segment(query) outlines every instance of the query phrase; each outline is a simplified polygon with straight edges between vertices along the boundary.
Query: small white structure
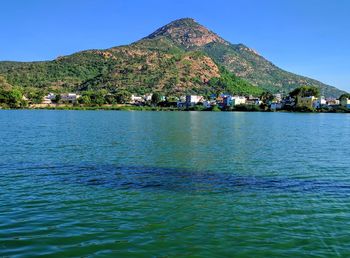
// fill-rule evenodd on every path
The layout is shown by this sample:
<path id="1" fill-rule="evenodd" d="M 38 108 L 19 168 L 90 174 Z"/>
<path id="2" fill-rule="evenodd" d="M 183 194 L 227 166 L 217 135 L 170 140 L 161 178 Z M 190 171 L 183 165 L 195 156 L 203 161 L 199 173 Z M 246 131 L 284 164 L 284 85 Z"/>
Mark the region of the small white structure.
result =
<path id="1" fill-rule="evenodd" d="M 327 100 L 326 98 L 326 102 L 328 106 L 339 106 L 340 104 L 340 100 L 332 98 L 328 98 Z"/>
<path id="2" fill-rule="evenodd" d="M 204 102 L 204 97 L 199 95 L 187 95 L 186 98 L 186 106 L 188 107 L 193 106 L 201 102 Z"/>
<path id="3" fill-rule="evenodd" d="M 68 102 L 73 103 L 77 101 L 79 99 L 80 95 L 78 95 L 75 93 L 64 93 L 66 94 L 61 94 L 61 100 L 65 102 Z"/>
<path id="4" fill-rule="evenodd" d="M 145 102 L 146 101 L 147 103 L 147 101 L 151 101 L 152 99 L 153 94 L 145 94 L 143 97 Z"/>
<path id="5" fill-rule="evenodd" d="M 327 102 L 325 98 L 322 95 L 322 97 L 315 99 L 312 104 L 313 106 L 313 108 L 320 108 L 326 106 L 327 106 Z"/>
<path id="6" fill-rule="evenodd" d="M 241 96 L 236 96 L 238 95 L 234 96 L 231 99 L 233 107 L 234 106 L 239 105 L 246 104 L 247 99 L 245 98 L 247 97 Z"/>
<path id="7" fill-rule="evenodd" d="M 49 93 L 48 95 L 44 96 L 42 103 L 43 104 L 52 104 L 52 99 L 53 101 L 56 97 L 57 96 L 53 93 Z"/>
<path id="8" fill-rule="evenodd" d="M 262 104 L 262 102 L 259 98 L 255 97 L 254 98 L 251 94 L 246 101 L 246 104 L 253 105 L 258 105 Z"/>
<path id="9" fill-rule="evenodd" d="M 282 94 L 278 93 L 273 95 L 276 102 L 279 103 L 282 101 Z"/>
<path id="10" fill-rule="evenodd" d="M 131 102 L 132 104 L 139 103 L 143 103 L 144 101 L 144 97 L 133 95 L 131 95 Z"/>

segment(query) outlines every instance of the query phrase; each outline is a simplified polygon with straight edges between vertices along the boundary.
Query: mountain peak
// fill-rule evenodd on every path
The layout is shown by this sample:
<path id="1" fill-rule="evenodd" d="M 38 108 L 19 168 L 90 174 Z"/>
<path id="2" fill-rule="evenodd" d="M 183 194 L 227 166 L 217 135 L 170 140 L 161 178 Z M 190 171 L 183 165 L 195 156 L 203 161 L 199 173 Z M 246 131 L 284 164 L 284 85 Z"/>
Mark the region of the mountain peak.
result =
<path id="1" fill-rule="evenodd" d="M 197 22 L 191 18 L 182 18 L 177 20 L 173 21 L 166 25 L 158 29 L 147 37 L 145 38 L 152 39 L 159 37 L 166 37 L 170 39 L 177 44 L 187 49 L 195 47 L 200 47 L 209 43 L 216 42 L 227 44 L 227 42 L 216 34 Z"/>

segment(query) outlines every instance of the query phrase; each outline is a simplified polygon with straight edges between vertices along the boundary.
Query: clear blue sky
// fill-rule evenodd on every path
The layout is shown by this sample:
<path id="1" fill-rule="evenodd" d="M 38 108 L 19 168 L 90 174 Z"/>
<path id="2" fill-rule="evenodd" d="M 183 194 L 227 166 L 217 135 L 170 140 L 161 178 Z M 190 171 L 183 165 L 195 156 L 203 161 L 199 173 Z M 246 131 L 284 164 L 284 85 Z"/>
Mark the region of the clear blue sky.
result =
<path id="1" fill-rule="evenodd" d="M 311 77 L 350 92 L 350 1 L 346 0 L 217 0 L 169 0 L 58 0 L 1 0 L 0 5 L 0 60 L 30 61 L 39 60 L 49 60 L 61 55 L 70 54 L 80 50 L 104 48 L 131 43 L 149 34 L 159 27 L 177 18 L 191 17 L 215 32 L 232 43 L 243 43 L 254 49 L 281 68 L 303 75 Z"/>

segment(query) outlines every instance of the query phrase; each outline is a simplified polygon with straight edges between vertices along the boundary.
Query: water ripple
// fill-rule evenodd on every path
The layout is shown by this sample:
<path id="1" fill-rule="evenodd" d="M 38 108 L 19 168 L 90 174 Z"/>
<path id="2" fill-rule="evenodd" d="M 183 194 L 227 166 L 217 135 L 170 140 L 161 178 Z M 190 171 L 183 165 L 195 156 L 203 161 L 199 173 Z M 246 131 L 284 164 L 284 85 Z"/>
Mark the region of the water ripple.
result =
<path id="1" fill-rule="evenodd" d="M 238 175 L 233 171 L 230 173 L 222 173 L 215 171 L 195 171 L 187 169 L 177 168 L 152 167 L 136 166 L 117 166 L 109 164 L 102 165 L 98 164 L 21 164 L 21 166 L 16 168 L 17 173 L 12 173 L 11 177 L 15 178 L 23 176 L 27 177 L 29 176 L 46 184 L 66 184 L 66 183 L 83 185 L 95 187 L 105 187 L 121 189 L 156 190 L 161 190 L 181 192 L 212 193 L 247 191 L 281 192 L 310 193 L 328 194 L 346 197 L 350 194 L 350 183 L 334 180 L 311 178 L 291 178 L 280 176 L 246 176 Z"/>

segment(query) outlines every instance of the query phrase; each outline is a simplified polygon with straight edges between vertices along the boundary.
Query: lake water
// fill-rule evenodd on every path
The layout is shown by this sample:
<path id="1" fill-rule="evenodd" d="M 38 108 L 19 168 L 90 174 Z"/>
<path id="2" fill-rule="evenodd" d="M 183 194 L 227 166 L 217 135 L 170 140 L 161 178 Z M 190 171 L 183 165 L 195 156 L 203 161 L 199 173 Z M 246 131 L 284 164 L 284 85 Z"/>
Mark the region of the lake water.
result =
<path id="1" fill-rule="evenodd" d="M 350 115 L 342 114 L 246 113 L 180 112 L 63 111 L 0 111 L 0 256 L 33 257 L 43 256 L 58 257 L 78 256 L 115 257 L 316 257 L 350 256 Z"/>

